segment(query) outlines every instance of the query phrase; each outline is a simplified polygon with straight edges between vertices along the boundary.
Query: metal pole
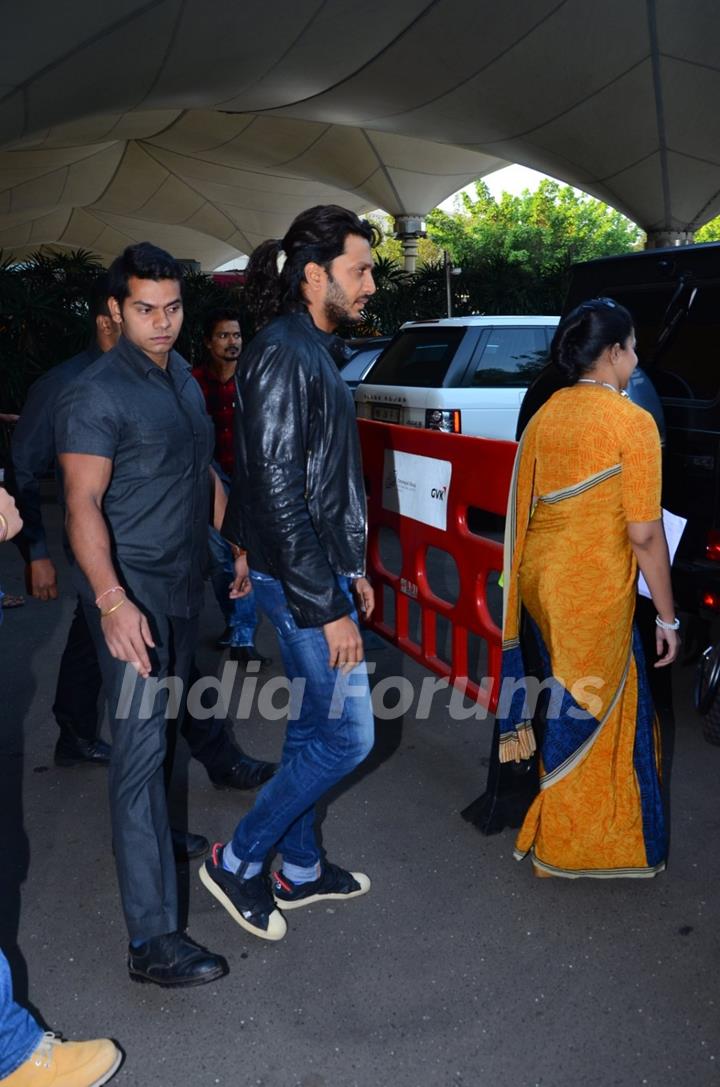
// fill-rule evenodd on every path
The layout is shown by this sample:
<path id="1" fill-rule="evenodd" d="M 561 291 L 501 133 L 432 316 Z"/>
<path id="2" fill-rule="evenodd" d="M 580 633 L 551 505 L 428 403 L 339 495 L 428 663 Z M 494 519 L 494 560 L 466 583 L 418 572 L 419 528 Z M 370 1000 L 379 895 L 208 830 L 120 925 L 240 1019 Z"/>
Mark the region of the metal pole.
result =
<path id="1" fill-rule="evenodd" d="M 451 274 L 452 266 L 448 251 L 443 249 L 444 261 L 447 317 L 451 318 L 452 316 Z"/>

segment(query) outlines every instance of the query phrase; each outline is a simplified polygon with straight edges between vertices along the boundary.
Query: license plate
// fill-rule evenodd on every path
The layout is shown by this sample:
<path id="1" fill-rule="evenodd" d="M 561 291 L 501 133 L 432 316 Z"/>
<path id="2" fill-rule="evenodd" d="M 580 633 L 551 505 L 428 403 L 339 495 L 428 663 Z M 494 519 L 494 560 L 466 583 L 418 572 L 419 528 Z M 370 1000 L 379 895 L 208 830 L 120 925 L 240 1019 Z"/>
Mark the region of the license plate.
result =
<path id="1" fill-rule="evenodd" d="M 381 421 L 391 423 L 400 423 L 401 411 L 400 407 L 373 404 L 372 407 L 372 419 L 376 421 Z"/>

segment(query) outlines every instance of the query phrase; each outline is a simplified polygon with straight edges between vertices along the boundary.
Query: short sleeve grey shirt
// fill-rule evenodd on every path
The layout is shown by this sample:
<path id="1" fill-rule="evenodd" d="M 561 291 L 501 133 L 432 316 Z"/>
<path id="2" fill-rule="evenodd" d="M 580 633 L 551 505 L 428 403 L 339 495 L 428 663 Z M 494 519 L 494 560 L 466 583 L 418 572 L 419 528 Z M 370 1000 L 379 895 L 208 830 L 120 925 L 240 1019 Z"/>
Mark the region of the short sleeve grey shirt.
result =
<path id="1" fill-rule="evenodd" d="M 123 338 L 116 348 L 103 355 L 62 392 L 57 404 L 55 434 L 57 452 L 96 455 L 112 460 L 112 476 L 103 501 L 103 510 L 111 539 L 113 559 L 127 590 L 140 607 L 174 616 L 191 617 L 201 608 L 211 505 L 209 470 L 215 438 L 201 391 L 186 362 L 175 351 L 170 354 L 167 371 L 157 366 L 138 348 Z M 88 582 L 75 566 L 77 587 L 82 594 L 93 596 Z"/>

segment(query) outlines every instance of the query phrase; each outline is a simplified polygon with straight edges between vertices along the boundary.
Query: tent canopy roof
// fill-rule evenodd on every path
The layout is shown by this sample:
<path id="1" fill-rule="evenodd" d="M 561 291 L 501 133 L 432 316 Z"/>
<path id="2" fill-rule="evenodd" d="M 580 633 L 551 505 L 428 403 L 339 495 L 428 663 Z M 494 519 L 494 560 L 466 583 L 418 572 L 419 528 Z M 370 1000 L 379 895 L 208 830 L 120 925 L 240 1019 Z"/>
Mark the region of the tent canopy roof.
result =
<path id="1" fill-rule="evenodd" d="M 80 0 L 61 5 L 44 0 L 25 0 L 5 23 L 0 90 L 0 246 L 19 253 L 48 242 L 90 248 L 109 258 L 130 241 L 148 238 L 211 268 L 271 236 L 281 236 L 295 213 L 313 203 L 335 201 L 360 211 L 379 206 L 393 214 L 422 214 L 469 181 L 513 161 L 531 166 L 582 188 L 619 208 L 648 230 L 690 230 L 720 212 L 720 67 L 716 55 L 720 10 L 709 0 L 682 5 L 673 0 L 518 0 L 511 5 L 478 0 L 367 0 L 361 12 L 346 0 L 288 0 L 208 4 L 198 0 L 116 0 L 111 6 Z"/>

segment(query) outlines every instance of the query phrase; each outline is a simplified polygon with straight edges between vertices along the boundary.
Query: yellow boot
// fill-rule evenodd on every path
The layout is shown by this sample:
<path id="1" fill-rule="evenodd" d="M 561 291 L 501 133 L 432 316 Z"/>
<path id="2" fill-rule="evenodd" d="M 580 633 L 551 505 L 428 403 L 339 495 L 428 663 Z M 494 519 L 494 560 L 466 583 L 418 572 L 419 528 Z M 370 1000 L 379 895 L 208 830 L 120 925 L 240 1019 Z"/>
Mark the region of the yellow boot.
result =
<path id="1" fill-rule="evenodd" d="M 37 1048 L 27 1060 L 8 1077 L 2 1080 L 2 1087 L 97 1087 L 108 1082 L 121 1064 L 122 1054 L 111 1040 L 105 1039 L 76 1042 L 63 1042 L 52 1033 L 46 1033 Z"/>

